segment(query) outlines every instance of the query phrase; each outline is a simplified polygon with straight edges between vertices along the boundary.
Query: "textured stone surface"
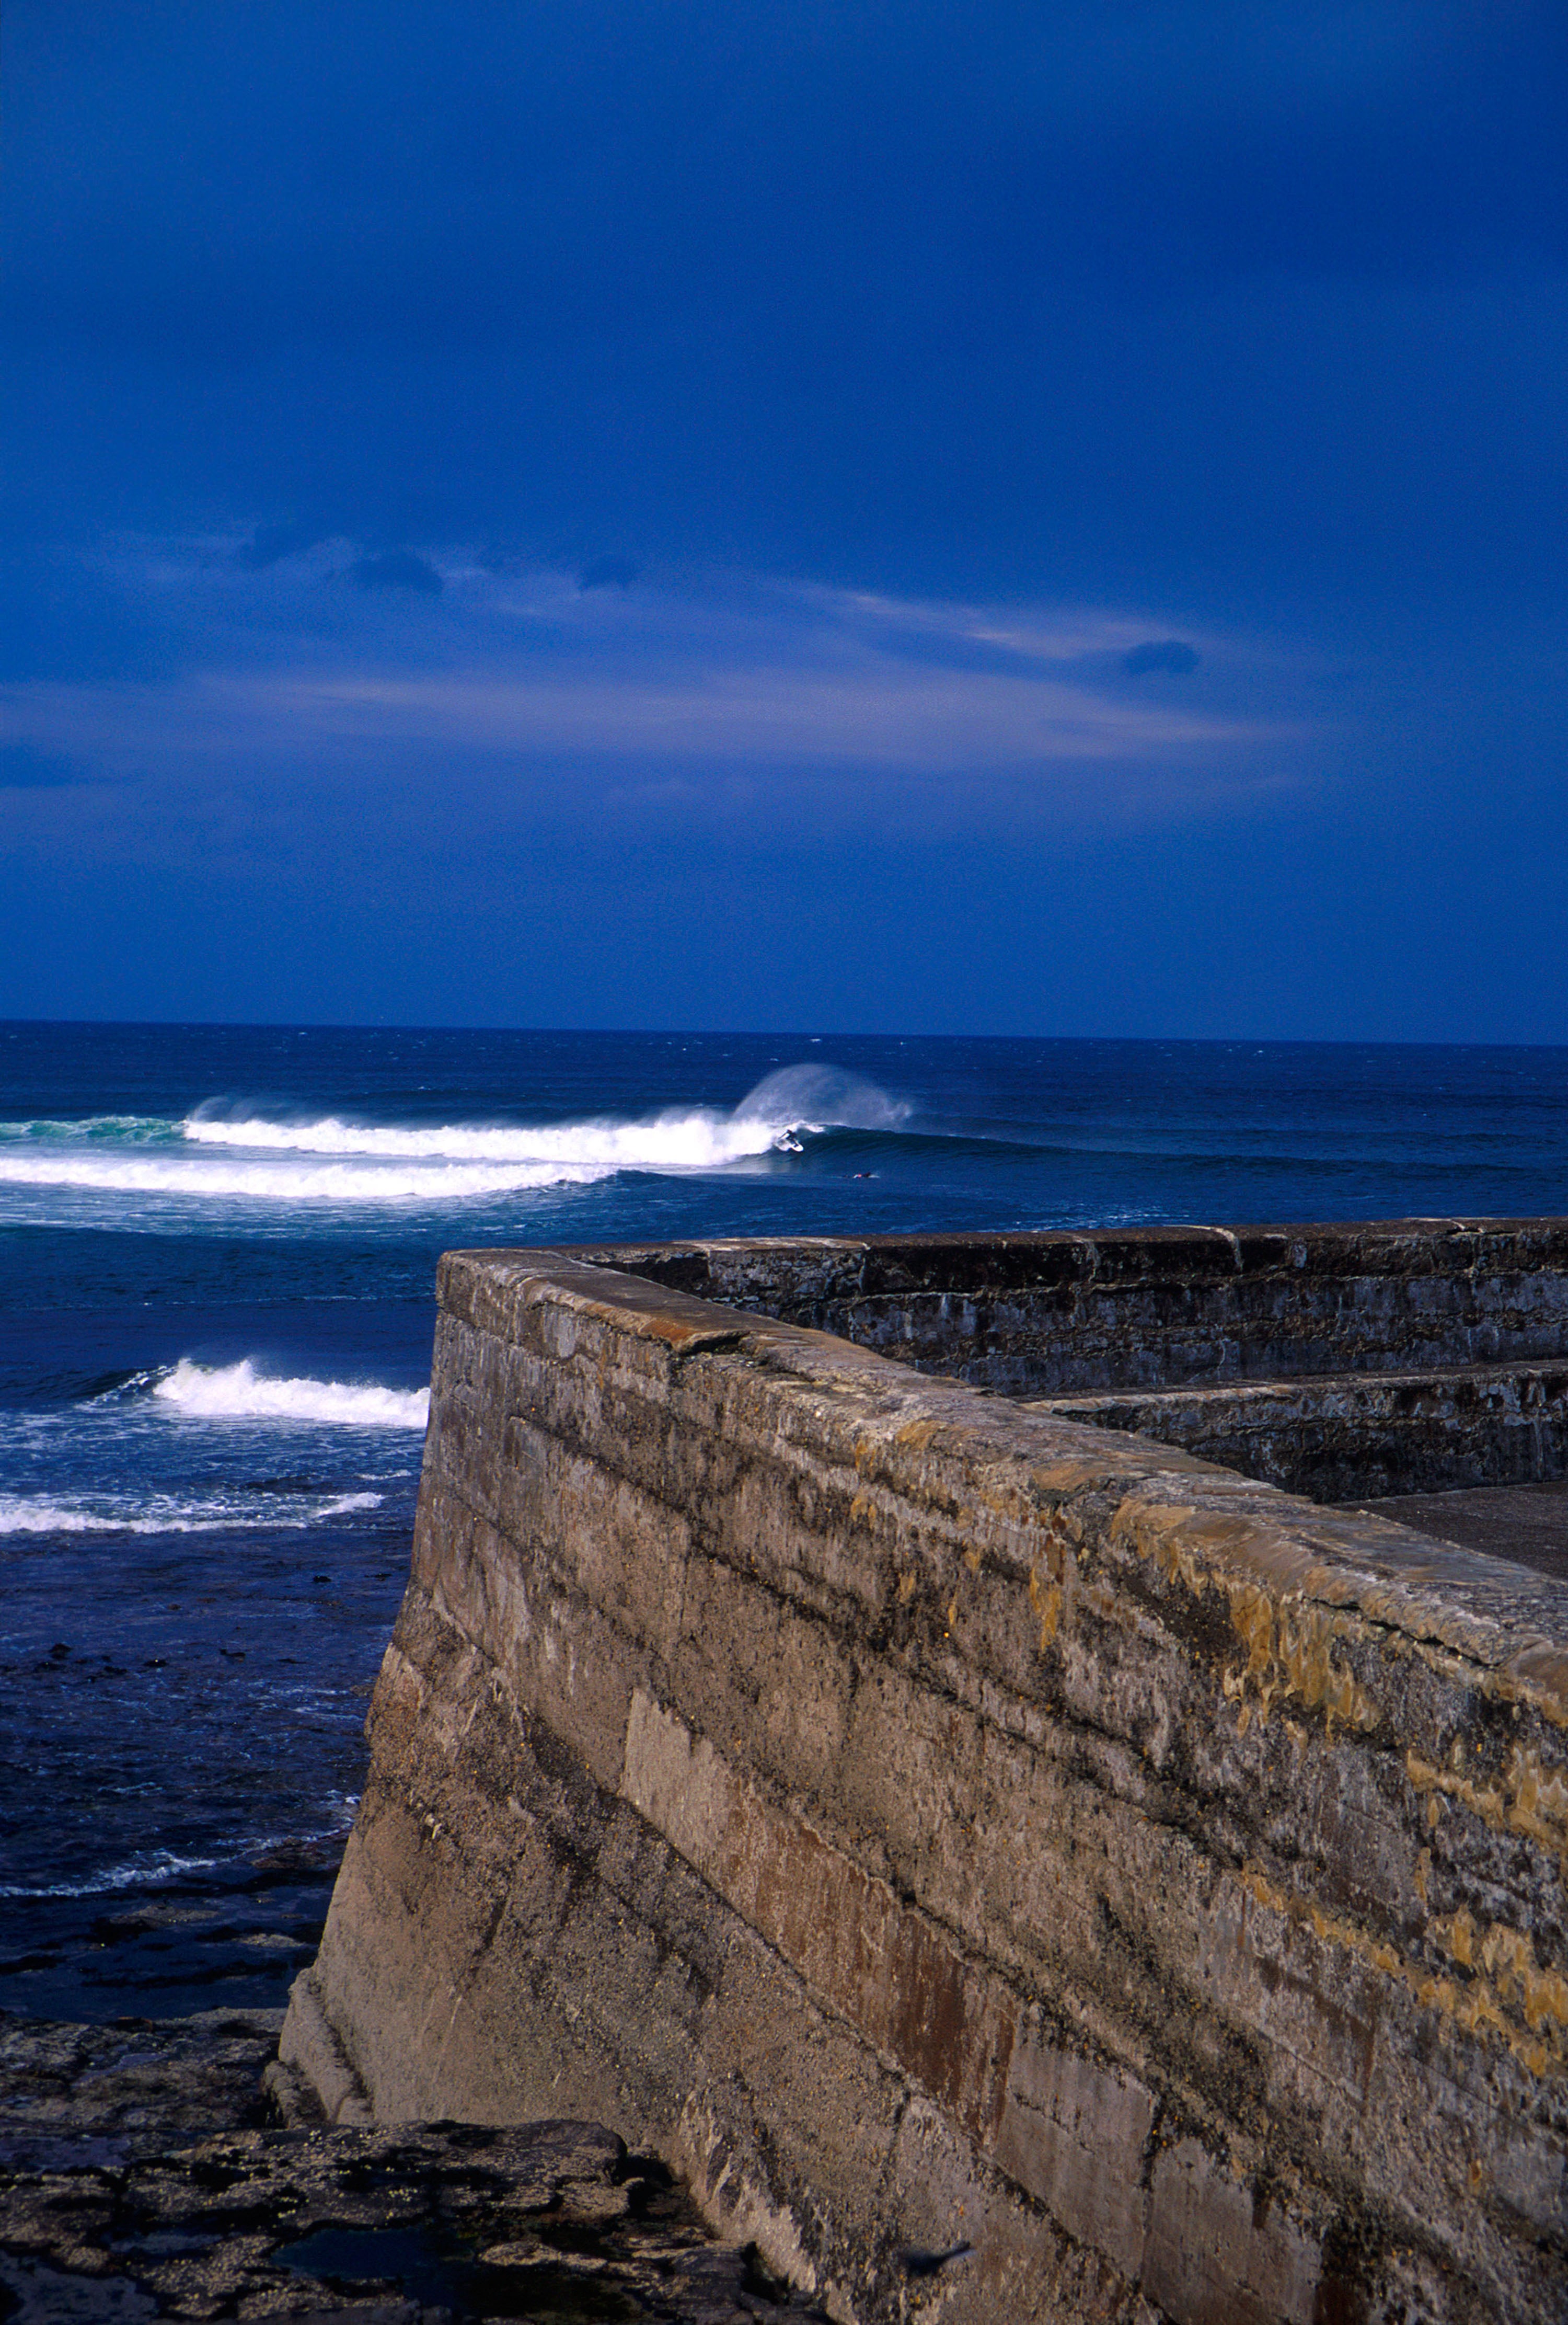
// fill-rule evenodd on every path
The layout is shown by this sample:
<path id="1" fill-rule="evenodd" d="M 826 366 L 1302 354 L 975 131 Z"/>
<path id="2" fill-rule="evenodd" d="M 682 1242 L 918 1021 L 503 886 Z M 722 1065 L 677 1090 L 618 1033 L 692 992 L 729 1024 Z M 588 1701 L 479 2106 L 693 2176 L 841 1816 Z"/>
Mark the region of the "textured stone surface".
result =
<path id="1" fill-rule="evenodd" d="M 1568 1354 L 1568 1219 L 1492 1219 L 1271 1227 L 1159 1227 L 1081 1233 L 968 1234 L 871 1238 L 784 1238 L 577 1249 L 573 1257 L 623 1269 L 684 1292 L 840 1335 L 863 1347 L 1009 1394 L 1028 1396 L 1367 1372 L 1422 1370 L 1559 1360 Z"/>
<path id="2" fill-rule="evenodd" d="M 1054 1408 L 1073 1420 L 1149 1435 L 1319 1501 L 1342 1502 L 1568 1477 L 1568 1222 L 1404 1222 L 1288 1228 L 1151 1228 L 1091 1237 L 1046 1233 L 864 1239 L 805 1238 L 582 1249 L 572 1255 L 768 1315 L 831 1331 L 925 1369 Z"/>
<path id="3" fill-rule="evenodd" d="M 1526 1564 L 1539 1571 L 1568 1583 L 1568 1482 L 1561 1482 L 1407 1496 L 1370 1505 L 1373 1513 L 1470 1549 Z"/>
<path id="4" fill-rule="evenodd" d="M 124 2018 L 113 2023 L 59 2023 L 0 2014 L 0 2166 L 7 2170 L 72 2167 L 78 2161 L 115 2162 L 215 2131 L 263 2126 L 269 2114 L 262 2077 L 276 2053 L 282 2011 L 215 2011 L 180 2019 Z"/>
<path id="5" fill-rule="evenodd" d="M 486 1254 L 444 1260 L 433 1406 L 410 1586 L 372 1707 L 372 1768 L 321 1950 L 284 2030 L 286 2058 L 345 2062 L 339 2106 L 503 2123 L 566 2108 L 658 2145 L 715 2218 L 843 2316 L 1024 2319 L 1449 2320 L 1557 2315 L 1568 2293 L 1568 1589 L 1372 1517 L 1319 1509 L 1170 1448 L 977 1394 L 814 1331 L 752 1318 L 556 1254 Z M 1478 1264 L 1523 1264 L 1523 1230 L 1473 1231 Z M 1545 1339 L 1549 1298 L 1515 1282 L 1509 1312 Z M 1393 1231 L 1359 1231 L 1365 1266 Z"/>

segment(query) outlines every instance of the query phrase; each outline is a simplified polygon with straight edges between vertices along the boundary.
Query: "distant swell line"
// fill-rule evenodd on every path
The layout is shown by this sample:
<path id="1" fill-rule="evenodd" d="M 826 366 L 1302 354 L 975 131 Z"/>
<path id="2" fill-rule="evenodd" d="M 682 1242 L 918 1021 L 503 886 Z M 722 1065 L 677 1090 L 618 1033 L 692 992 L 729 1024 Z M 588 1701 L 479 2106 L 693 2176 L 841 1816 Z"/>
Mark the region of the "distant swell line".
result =
<path id="1" fill-rule="evenodd" d="M 588 1121 L 529 1127 L 450 1125 L 420 1128 L 353 1125 L 334 1117 L 298 1124 L 189 1117 L 182 1126 L 184 1138 L 195 1144 L 230 1149 L 430 1163 L 485 1165 L 495 1171 L 603 1176 L 625 1169 L 655 1171 L 710 1168 L 769 1152 L 788 1134 L 788 1125 L 734 1118 L 700 1110 L 636 1122 Z"/>
<path id="2" fill-rule="evenodd" d="M 52 1121 L 5 1125 L 0 1137 L 0 1186 L 209 1200 L 244 1197 L 266 1203 L 451 1203 L 601 1181 L 622 1172 L 700 1173 L 800 1149 L 800 1135 L 838 1128 L 883 1133 L 901 1128 L 909 1109 L 883 1092 L 835 1068 L 813 1065 L 783 1068 L 763 1079 L 732 1111 L 694 1106 L 633 1119 L 588 1118 L 539 1125 L 465 1123 L 384 1125 L 356 1123 L 337 1114 L 290 1121 L 209 1101 L 179 1121 L 103 1116 L 74 1123 Z"/>

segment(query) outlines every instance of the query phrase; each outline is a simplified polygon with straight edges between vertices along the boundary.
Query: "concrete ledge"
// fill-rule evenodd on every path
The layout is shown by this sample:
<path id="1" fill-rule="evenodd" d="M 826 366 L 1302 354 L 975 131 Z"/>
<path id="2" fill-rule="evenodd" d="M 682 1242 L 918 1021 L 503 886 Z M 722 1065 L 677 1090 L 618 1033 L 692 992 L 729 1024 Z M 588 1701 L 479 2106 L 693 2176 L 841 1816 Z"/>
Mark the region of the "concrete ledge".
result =
<path id="1" fill-rule="evenodd" d="M 1568 1588 L 1373 1519 L 1325 1511 L 1169 1447 L 982 1395 L 806 1328 L 745 1315 L 559 1254 L 448 1255 L 412 1579 L 371 1712 L 372 1770 L 290 2058 L 309 2059 L 317 2005 L 380 2117 L 586 2115 L 665 2148 L 711 2214 L 848 2317 L 1075 2318 L 1465 2320 L 1556 2314 L 1568 2287 Z"/>

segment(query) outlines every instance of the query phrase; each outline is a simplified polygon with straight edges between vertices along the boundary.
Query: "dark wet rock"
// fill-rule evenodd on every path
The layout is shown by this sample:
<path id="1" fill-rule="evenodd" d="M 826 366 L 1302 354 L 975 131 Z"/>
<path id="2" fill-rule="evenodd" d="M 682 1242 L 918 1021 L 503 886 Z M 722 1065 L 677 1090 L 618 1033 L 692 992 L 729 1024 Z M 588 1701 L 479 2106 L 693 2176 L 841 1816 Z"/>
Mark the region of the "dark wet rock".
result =
<path id="1" fill-rule="evenodd" d="M 228 2129 L 262 2126 L 270 2117 L 261 2079 L 275 2051 L 282 2014 L 277 2010 L 214 2011 L 175 2020 L 125 2016 L 105 2024 L 55 2023 L 0 2014 L 0 2171 L 14 2172 L 125 2163 L 134 2155 Z"/>
<path id="2" fill-rule="evenodd" d="M 819 2314 L 767 2279 L 750 2253 L 716 2246 L 686 2193 L 654 2160 L 630 2155 L 617 2135 L 594 2124 L 556 2121 L 502 2129 L 453 2123 L 342 2129 L 269 2124 L 260 2078 L 275 2051 L 278 2013 L 250 2012 L 104 2026 L 0 2020 L 0 2320 L 16 2325 L 140 2325 L 143 2319 L 354 2319 L 361 2325 L 447 2325 L 470 2319 L 681 2320 L 681 2325 L 739 2325 L 739 2320 Z"/>

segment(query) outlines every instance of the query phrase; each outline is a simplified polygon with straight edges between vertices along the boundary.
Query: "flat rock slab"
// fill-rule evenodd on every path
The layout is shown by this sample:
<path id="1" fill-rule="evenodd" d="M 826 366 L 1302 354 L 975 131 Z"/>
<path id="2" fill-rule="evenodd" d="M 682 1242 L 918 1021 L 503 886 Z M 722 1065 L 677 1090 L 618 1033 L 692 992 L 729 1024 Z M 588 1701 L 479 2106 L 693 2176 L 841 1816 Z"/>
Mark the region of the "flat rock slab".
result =
<path id="1" fill-rule="evenodd" d="M 259 2077 L 276 2047 L 275 2013 L 103 2027 L 9 2020 L 0 2026 L 0 2315 L 10 2325 L 134 2325 L 158 2319 L 355 2319 L 362 2325 L 456 2325 L 466 2319 L 652 2320 L 662 2325 L 740 2325 L 740 2320 L 822 2315 L 766 2278 L 750 2253 L 716 2245 L 686 2194 L 654 2160 L 631 2156 L 617 2135 L 595 2124 L 558 2121 L 503 2129 L 450 2123 L 354 2129 L 265 2127 Z"/>
<path id="2" fill-rule="evenodd" d="M 1522 1564 L 1550 1577 L 1568 1581 L 1568 1480 L 1515 1486 L 1489 1487 L 1387 1498 L 1364 1504 L 1369 1511 L 1464 1548 Z"/>

